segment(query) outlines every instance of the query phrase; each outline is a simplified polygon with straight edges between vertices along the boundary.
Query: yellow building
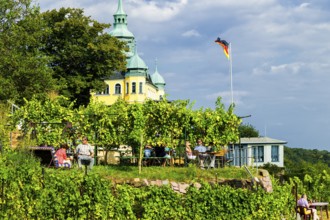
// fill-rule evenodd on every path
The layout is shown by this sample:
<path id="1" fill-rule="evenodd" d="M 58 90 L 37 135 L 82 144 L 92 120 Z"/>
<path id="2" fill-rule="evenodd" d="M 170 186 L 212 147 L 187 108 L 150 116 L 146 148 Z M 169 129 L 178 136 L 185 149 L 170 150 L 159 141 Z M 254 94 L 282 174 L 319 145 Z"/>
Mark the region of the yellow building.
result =
<path id="1" fill-rule="evenodd" d="M 143 103 L 146 99 L 161 100 L 165 93 L 164 87 L 166 83 L 163 78 L 159 73 L 157 69 L 157 63 L 156 65 L 155 72 L 150 76 L 147 65 L 145 63 L 137 53 L 135 37 L 127 28 L 127 14 L 123 11 L 122 0 L 118 0 L 118 8 L 114 16 L 113 30 L 109 34 L 127 43 L 129 50 L 126 54 L 127 60 L 127 72 L 118 72 L 107 79 L 105 79 L 106 87 L 105 91 L 92 94 L 93 99 L 103 102 L 108 105 L 110 105 L 117 101 L 118 97 L 130 103 L 138 102 Z"/>

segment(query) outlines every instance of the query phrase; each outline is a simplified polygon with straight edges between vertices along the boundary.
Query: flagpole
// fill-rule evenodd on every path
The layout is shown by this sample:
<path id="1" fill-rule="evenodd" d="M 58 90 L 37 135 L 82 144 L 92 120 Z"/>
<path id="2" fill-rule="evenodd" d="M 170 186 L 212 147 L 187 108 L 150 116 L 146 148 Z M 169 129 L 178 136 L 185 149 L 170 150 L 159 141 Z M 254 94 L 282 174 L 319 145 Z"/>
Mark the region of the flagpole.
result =
<path id="1" fill-rule="evenodd" d="M 233 79 L 232 74 L 232 60 L 231 43 L 229 43 L 229 60 L 230 76 L 230 82 L 231 98 L 231 104 L 234 104 L 233 91 L 233 81 L 232 77 Z"/>

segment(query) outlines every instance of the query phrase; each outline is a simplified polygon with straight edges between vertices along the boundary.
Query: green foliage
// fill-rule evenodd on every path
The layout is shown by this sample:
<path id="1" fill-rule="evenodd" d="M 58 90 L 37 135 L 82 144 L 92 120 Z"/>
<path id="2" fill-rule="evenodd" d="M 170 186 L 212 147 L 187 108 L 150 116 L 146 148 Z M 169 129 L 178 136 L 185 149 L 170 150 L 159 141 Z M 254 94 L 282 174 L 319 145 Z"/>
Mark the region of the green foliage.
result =
<path id="1" fill-rule="evenodd" d="M 84 15 L 82 9 L 62 8 L 58 10 L 47 11 L 41 14 L 43 19 L 49 28 L 49 32 L 45 32 L 44 41 L 45 47 L 42 48 L 42 52 L 51 58 L 49 65 L 54 72 L 54 77 L 60 86 L 59 90 L 59 94 L 70 98 L 71 101 L 76 100 L 76 106 L 88 104 L 90 97 L 90 89 L 101 90 L 104 86 L 104 78 L 109 77 L 115 71 L 120 71 L 125 70 L 126 57 L 123 52 L 125 47 L 123 42 L 121 42 L 104 31 L 105 29 L 110 27 L 110 25 L 100 23 Z"/>
<path id="2" fill-rule="evenodd" d="M 8 126 L 9 120 L 8 116 L 10 111 L 10 109 L 9 104 L 5 103 L 7 104 L 0 103 L 0 144 L 2 149 L 0 150 L 4 150 L 3 148 L 6 146 L 10 146 L 9 142 L 10 132 L 9 132 L 10 130 Z"/>
<path id="3" fill-rule="evenodd" d="M 32 0 L 8 0 L 0 2 L 0 96 L 0 100 L 11 100 L 20 105 L 24 103 L 24 99 L 31 100 L 33 96 L 44 99 L 50 94 L 56 92 L 67 97 L 72 101 L 76 100 L 75 105 L 88 105 L 91 89 L 100 90 L 105 86 L 103 80 L 113 74 L 113 72 L 125 70 L 126 58 L 124 54 L 125 44 L 103 31 L 111 25 L 100 23 L 84 15 L 82 9 L 63 8 L 41 13 L 39 7 L 32 6 Z"/>
<path id="4" fill-rule="evenodd" d="M 17 219 L 18 217 L 21 219 L 28 219 L 28 217 L 36 207 L 36 201 L 42 189 L 42 185 L 41 168 L 38 161 L 29 154 L 18 152 L 9 152 L 0 154 L 0 219 Z"/>
<path id="5" fill-rule="evenodd" d="M 0 211 L 0 218 L 5 219 L 121 219 L 242 219 L 277 219 L 281 216 L 290 217 L 293 213 L 295 200 L 291 193 L 292 183 L 280 186 L 274 181 L 274 193 L 267 193 L 259 187 L 253 190 L 243 189 L 238 189 L 226 186 L 211 185 L 203 182 L 201 188 L 189 187 L 186 194 L 179 194 L 175 192 L 168 186 L 143 186 L 138 188 L 123 184 L 114 186 L 108 178 L 102 177 L 93 170 L 86 175 L 82 171 L 76 170 L 46 169 L 43 173 L 38 162 L 23 152 L 9 152 L 4 155 L 0 155 Z"/>
<path id="6" fill-rule="evenodd" d="M 44 144 L 54 146 L 58 146 L 62 141 L 63 143 L 67 139 L 68 133 L 65 129 L 66 124 L 63 122 L 72 120 L 69 113 L 72 108 L 72 104 L 66 106 L 62 103 L 66 103 L 67 99 L 63 97 L 58 97 L 53 100 L 47 99 L 43 101 L 38 100 L 34 98 L 30 101 L 26 100 L 26 104 L 16 111 L 12 116 L 11 121 L 14 130 L 19 124 L 21 126 L 21 130 L 23 134 L 26 139 L 32 139 L 32 143 L 39 145 L 43 145 Z"/>
<path id="7" fill-rule="evenodd" d="M 299 164 L 303 162 L 314 164 L 319 162 L 325 164 L 329 167 L 330 167 L 330 152 L 325 150 L 320 151 L 320 150 L 315 149 L 311 150 L 311 149 L 296 148 L 284 147 L 285 162 L 285 166 L 291 166 L 298 163 Z"/>
<path id="8" fill-rule="evenodd" d="M 238 129 L 240 134 L 240 137 L 259 137 L 259 131 L 254 128 L 256 127 L 254 127 L 250 124 L 241 124 Z"/>
<path id="9" fill-rule="evenodd" d="M 227 112 L 220 103 L 220 98 L 215 110 L 208 109 L 193 111 L 188 101 L 179 100 L 171 102 L 164 100 L 157 102 L 149 100 L 144 104 L 135 103 L 129 104 L 120 99 L 113 105 L 107 106 L 99 102 L 91 102 L 87 107 L 81 106 L 75 110 L 72 103 L 68 104 L 68 99 L 61 96 L 52 99 L 48 98 L 43 100 L 33 99 L 25 103 L 12 117 L 12 123 L 13 127 L 19 125 L 27 138 L 32 134 L 36 145 L 45 144 L 56 146 L 62 142 L 71 142 L 74 146 L 74 141 L 82 135 L 87 135 L 96 145 L 101 146 L 108 150 L 123 144 L 129 144 L 136 149 L 140 146 L 141 136 L 145 142 L 154 145 L 161 145 L 175 148 L 183 143 L 185 139 L 194 140 L 200 137 L 205 138 L 206 141 L 212 141 L 219 147 L 238 140 L 238 128 L 240 120 L 234 113 L 231 107 Z M 67 127 L 66 122 L 70 122 L 73 127 Z"/>
<path id="10" fill-rule="evenodd" d="M 13 100 L 17 104 L 23 104 L 23 98 L 31 99 L 33 95 L 42 98 L 46 97 L 48 93 L 55 89 L 55 84 L 52 75 L 52 70 L 47 67 L 48 57 L 39 50 L 43 47 L 42 40 L 42 35 L 47 32 L 45 24 L 39 15 L 39 9 L 31 6 L 31 0 L 8 0 L 6 1 L 1 1 L 0 6 L 1 10 L 0 17 L 0 100 Z"/>

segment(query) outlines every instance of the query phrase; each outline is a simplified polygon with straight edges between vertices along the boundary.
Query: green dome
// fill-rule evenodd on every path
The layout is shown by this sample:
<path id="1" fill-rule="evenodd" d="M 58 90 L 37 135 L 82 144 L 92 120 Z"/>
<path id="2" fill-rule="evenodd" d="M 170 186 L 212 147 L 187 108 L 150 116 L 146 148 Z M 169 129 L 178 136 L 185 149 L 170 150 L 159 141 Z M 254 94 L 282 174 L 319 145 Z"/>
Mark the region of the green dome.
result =
<path id="1" fill-rule="evenodd" d="M 123 9 L 122 2 L 122 0 L 118 0 L 118 7 L 117 12 L 113 15 L 114 17 L 114 21 L 113 28 L 114 28 L 111 32 L 110 30 L 110 35 L 120 38 L 134 38 L 134 35 L 128 30 L 127 25 L 127 15 Z"/>
<path id="2" fill-rule="evenodd" d="M 130 58 L 128 62 L 127 69 L 146 69 L 144 70 L 148 69 L 147 65 L 145 63 L 139 56 L 137 52 L 137 50 L 135 50 L 134 55 Z"/>
<path id="3" fill-rule="evenodd" d="M 124 38 L 134 38 L 134 36 L 127 28 L 127 26 L 116 26 L 111 32 L 110 30 L 110 35 L 115 36 L 113 37 Z"/>
<path id="4" fill-rule="evenodd" d="M 156 86 L 160 85 L 164 85 L 166 84 L 164 78 L 159 74 L 157 66 L 156 67 L 155 72 L 151 75 L 151 79 L 154 85 L 155 84 Z"/>

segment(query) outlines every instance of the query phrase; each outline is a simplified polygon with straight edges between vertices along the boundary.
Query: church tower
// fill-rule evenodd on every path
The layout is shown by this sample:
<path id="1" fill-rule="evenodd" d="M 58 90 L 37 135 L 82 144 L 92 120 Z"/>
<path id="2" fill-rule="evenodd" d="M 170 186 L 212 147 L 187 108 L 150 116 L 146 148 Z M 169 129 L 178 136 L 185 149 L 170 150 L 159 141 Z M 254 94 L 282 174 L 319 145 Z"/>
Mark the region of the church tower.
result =
<path id="1" fill-rule="evenodd" d="M 105 91 L 92 94 L 93 99 L 103 102 L 108 105 L 110 105 L 117 101 L 119 97 L 130 103 L 143 103 L 146 99 L 159 100 L 165 95 L 165 82 L 163 77 L 159 73 L 156 64 L 156 69 L 154 74 L 150 76 L 148 71 L 148 67 L 143 60 L 138 54 L 134 35 L 128 30 L 127 21 L 127 15 L 124 11 L 123 7 L 122 0 L 118 0 L 118 7 L 113 17 L 114 17 L 113 30 L 110 31 L 109 34 L 126 43 L 129 49 L 126 53 L 127 71 L 123 73 L 117 72 L 108 79 L 105 80 L 107 87 Z"/>
<path id="2" fill-rule="evenodd" d="M 110 31 L 110 35 L 111 35 L 122 41 L 126 42 L 129 48 L 129 52 L 127 52 L 127 56 L 128 58 L 132 56 L 134 51 L 135 51 L 135 39 L 133 34 L 128 30 L 127 23 L 127 14 L 124 12 L 122 4 L 122 0 L 118 0 L 118 7 L 116 13 L 112 16 L 114 17 L 114 21 L 113 25 L 114 29 Z"/>

